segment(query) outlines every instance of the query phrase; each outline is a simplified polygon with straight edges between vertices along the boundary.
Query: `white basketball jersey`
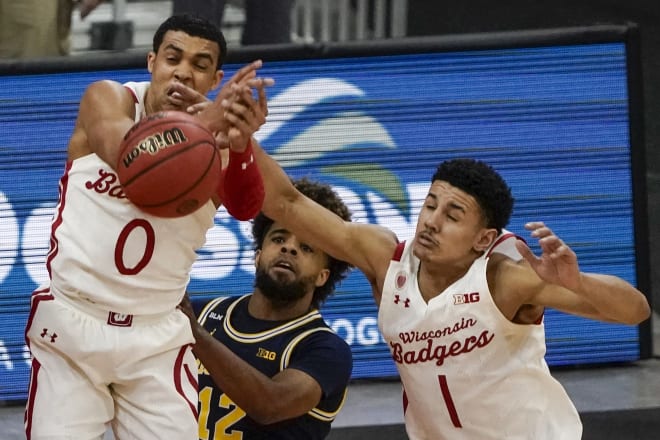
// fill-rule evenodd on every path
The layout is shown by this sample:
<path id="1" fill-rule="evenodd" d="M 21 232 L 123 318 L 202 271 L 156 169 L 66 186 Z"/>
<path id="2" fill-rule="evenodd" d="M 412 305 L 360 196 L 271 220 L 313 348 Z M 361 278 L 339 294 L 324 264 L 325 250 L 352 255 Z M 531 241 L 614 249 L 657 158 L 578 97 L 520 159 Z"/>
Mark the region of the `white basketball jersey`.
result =
<path id="1" fill-rule="evenodd" d="M 211 228 L 216 210 L 212 200 L 188 216 L 171 219 L 155 217 L 139 210 L 124 195 L 115 171 L 95 154 L 90 154 L 68 163 L 64 174 L 60 181 L 60 197 L 52 225 L 51 246 L 47 260 L 52 292 L 113 312 L 138 315 L 160 313 L 171 310 L 181 301 L 188 283 L 191 267 L 197 257 L 196 251 L 204 244 L 207 230 Z M 136 122 L 144 110 L 144 96 L 148 83 L 128 83 L 129 87 L 136 98 Z"/>
<path id="2" fill-rule="evenodd" d="M 520 260 L 514 245 L 516 237 L 505 231 L 490 250 L 474 262 L 468 272 L 427 304 L 419 292 L 417 275 L 420 262 L 412 253 L 412 241 L 401 245 L 399 262 L 396 253 L 386 275 L 379 312 L 379 327 L 389 346 L 399 372 L 404 389 L 403 404 L 407 432 L 411 440 L 505 440 L 577 440 L 581 438 L 582 427 L 576 410 L 563 388 L 550 374 L 545 359 L 545 337 L 543 323 L 536 325 L 516 325 L 502 315 L 492 299 L 486 280 L 486 269 L 489 253 L 500 252 Z"/>

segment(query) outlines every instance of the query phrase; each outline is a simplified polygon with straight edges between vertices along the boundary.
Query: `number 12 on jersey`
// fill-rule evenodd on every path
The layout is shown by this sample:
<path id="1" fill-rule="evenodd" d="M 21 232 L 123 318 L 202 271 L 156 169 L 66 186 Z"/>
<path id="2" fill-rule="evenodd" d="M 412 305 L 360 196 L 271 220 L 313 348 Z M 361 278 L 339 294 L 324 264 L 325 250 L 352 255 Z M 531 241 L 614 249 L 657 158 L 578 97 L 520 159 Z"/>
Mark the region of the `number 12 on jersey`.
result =
<path id="1" fill-rule="evenodd" d="M 243 440 L 243 432 L 230 428 L 247 414 L 233 402 L 226 394 L 222 393 L 220 397 L 218 405 L 226 414 L 221 417 L 215 424 L 213 428 L 213 437 L 210 437 L 210 431 L 208 427 L 210 413 L 215 413 L 215 411 L 211 412 L 211 399 L 213 391 L 212 387 L 206 387 L 199 391 L 199 401 L 200 403 L 198 425 L 199 423 L 199 436 L 200 440 Z"/>

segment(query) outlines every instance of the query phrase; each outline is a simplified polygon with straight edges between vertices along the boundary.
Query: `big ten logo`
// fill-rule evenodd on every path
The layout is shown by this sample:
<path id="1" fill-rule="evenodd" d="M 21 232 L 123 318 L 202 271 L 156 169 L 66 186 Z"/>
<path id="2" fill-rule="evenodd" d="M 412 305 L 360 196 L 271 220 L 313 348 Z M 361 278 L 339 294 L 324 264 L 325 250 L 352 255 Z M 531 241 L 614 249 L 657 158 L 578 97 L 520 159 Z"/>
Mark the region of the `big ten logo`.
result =
<path id="1" fill-rule="evenodd" d="M 464 304 L 474 303 L 479 302 L 480 298 L 478 292 L 472 292 L 470 293 L 459 294 L 455 294 L 453 295 L 454 303 L 455 305 Z"/>
<path id="2" fill-rule="evenodd" d="M 385 343 L 378 329 L 376 317 L 366 316 L 354 323 L 348 319 L 342 318 L 331 320 L 326 320 L 329 326 L 341 337 L 345 340 L 348 345 L 354 345 L 371 346 L 381 343 Z"/>
<path id="3" fill-rule="evenodd" d="M 262 358 L 272 361 L 276 360 L 276 352 L 270 351 L 263 348 L 259 347 L 257 351 L 257 352 L 256 356 Z"/>

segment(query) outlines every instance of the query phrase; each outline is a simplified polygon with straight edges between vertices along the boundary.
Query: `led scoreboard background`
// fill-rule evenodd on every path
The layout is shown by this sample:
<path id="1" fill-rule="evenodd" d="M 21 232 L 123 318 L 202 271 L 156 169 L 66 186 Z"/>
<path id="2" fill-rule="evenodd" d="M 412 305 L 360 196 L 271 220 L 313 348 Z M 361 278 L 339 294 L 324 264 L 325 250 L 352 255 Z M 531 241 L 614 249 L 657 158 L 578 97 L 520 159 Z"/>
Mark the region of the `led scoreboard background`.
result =
<path id="1" fill-rule="evenodd" d="M 226 79 L 245 62 L 258 58 L 266 60 L 261 74 L 275 78 L 277 84 L 269 90 L 269 118 L 257 135 L 264 148 L 294 177 L 309 176 L 329 182 L 351 207 L 355 221 L 376 223 L 391 228 L 403 239 L 413 235 L 416 217 L 436 166 L 444 159 L 468 156 L 485 160 L 501 172 L 511 186 L 517 203 L 508 229 L 527 237 L 522 225 L 531 220 L 545 220 L 577 252 L 583 271 L 609 272 L 643 288 L 648 262 L 644 240 L 645 217 L 642 152 L 635 29 L 622 26 L 594 27 L 386 41 L 355 44 L 239 49 L 224 68 Z M 0 391 L 0 400 L 20 400 L 26 397 L 30 358 L 23 337 L 31 292 L 48 278 L 44 263 L 49 244 L 50 222 L 57 199 L 58 181 L 64 170 L 66 146 L 85 86 L 96 80 L 136 81 L 148 79 L 143 55 L 118 54 L 42 64 L 16 63 L 0 68 Z M 546 310 L 547 360 L 551 366 L 632 361 L 646 356 L 651 338 L 644 327 L 606 324 Z M 354 357 L 353 378 L 392 377 L 398 374 L 376 326 L 377 313 L 366 278 L 355 270 L 321 310 L 328 323 L 351 345 Z M 196 301 L 215 295 L 243 294 L 251 291 L 254 268 L 249 223 L 236 222 L 221 207 L 192 271 L 189 289 Z"/>

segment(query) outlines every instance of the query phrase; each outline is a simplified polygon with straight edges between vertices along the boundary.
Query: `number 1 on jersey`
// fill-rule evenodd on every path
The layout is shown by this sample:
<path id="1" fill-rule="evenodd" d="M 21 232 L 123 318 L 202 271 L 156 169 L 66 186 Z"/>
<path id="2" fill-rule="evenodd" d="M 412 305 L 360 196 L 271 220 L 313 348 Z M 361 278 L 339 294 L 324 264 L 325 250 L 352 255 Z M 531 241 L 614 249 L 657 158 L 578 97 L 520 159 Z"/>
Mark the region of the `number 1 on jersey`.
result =
<path id="1" fill-rule="evenodd" d="M 445 375 L 439 375 L 438 378 L 441 391 L 451 420 L 454 426 L 458 428 L 462 428 L 462 426 L 454 404 L 447 382 Z"/>

